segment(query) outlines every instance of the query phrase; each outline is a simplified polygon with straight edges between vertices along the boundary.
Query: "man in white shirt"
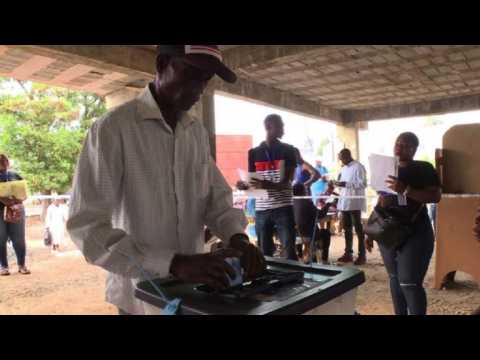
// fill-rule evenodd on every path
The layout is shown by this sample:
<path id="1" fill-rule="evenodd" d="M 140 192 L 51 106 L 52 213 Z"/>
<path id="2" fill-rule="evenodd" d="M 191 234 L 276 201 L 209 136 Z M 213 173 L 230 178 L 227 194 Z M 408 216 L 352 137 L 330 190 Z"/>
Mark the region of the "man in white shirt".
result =
<path id="1" fill-rule="evenodd" d="M 340 198 L 337 208 L 342 214 L 342 218 L 345 234 L 346 246 L 344 255 L 337 262 L 348 263 L 353 261 L 353 234 L 352 227 L 354 227 L 358 238 L 358 257 L 353 264 L 358 265 L 362 265 L 366 263 L 366 254 L 364 240 L 364 234 L 361 219 L 361 215 L 362 211 L 366 211 L 366 198 L 345 198 L 343 197 L 365 196 L 365 190 L 367 186 L 366 170 L 362 164 L 354 160 L 349 149 L 343 149 L 339 154 L 339 159 L 343 165 L 339 180 L 335 185 L 341 188 L 340 193 Z"/>
<path id="2" fill-rule="evenodd" d="M 187 113 L 199 99 L 211 79 L 216 75 L 229 82 L 236 82 L 236 75 L 223 64 L 217 45 L 159 45 L 157 49 L 156 78 L 137 98 L 115 109 L 93 125 L 85 142 L 77 167 L 67 228 L 73 240 L 83 253 L 87 261 L 108 270 L 106 291 L 107 301 L 116 306 L 121 314 L 146 314 L 143 302 L 134 297 L 135 285 L 145 279 L 144 272 L 151 278 L 162 278 L 172 276 L 185 283 L 203 283 L 219 290 L 229 286 L 228 274 L 234 279 L 235 270 L 225 262 L 225 258 L 239 257 L 247 278 L 251 278 L 264 271 L 265 261 L 260 251 L 252 244 L 244 233 L 247 223 L 242 211 L 233 208 L 232 192 L 211 157 L 208 133 L 200 122 Z M 211 254 L 204 254 L 204 225 L 226 244 L 225 249 Z"/>

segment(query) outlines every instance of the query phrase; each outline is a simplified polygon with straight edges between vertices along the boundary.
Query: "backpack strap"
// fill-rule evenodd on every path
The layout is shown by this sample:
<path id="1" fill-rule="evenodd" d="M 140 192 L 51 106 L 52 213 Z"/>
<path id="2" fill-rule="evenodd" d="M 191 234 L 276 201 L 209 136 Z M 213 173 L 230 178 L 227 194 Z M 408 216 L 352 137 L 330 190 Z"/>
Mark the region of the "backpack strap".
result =
<path id="1" fill-rule="evenodd" d="M 423 209 L 425 206 L 425 204 L 421 204 L 421 205 L 412 218 L 411 221 L 412 224 L 415 223 L 415 222 Z"/>

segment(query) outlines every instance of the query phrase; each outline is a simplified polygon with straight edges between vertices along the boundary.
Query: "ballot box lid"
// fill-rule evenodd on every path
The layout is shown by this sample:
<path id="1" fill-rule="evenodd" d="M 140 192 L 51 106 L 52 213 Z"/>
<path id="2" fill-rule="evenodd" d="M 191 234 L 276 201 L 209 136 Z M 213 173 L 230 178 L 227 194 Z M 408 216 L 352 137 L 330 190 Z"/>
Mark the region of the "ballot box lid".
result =
<path id="1" fill-rule="evenodd" d="M 155 284 L 160 287 L 169 299 L 180 298 L 181 302 L 180 314 L 187 315 L 289 315 L 302 314 L 331 301 L 356 288 L 365 282 L 365 276 L 363 272 L 355 268 L 317 265 L 305 265 L 298 262 L 271 258 L 267 258 L 268 268 L 273 271 L 289 271 L 296 272 L 301 271 L 305 274 L 303 283 L 294 283 L 282 286 L 271 293 L 260 294 L 251 298 L 239 299 L 216 294 L 209 294 L 198 290 L 198 285 L 185 284 L 173 279 L 154 279 Z M 166 307 L 166 301 L 161 298 L 148 281 L 138 282 L 135 292 L 136 298 L 152 306 L 162 309 Z"/>

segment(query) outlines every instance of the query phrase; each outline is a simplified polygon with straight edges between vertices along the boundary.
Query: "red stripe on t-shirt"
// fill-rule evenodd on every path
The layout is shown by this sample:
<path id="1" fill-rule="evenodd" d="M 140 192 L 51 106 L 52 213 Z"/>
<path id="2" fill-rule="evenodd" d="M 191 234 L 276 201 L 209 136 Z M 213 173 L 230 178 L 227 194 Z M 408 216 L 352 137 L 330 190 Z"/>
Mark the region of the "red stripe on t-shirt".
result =
<path id="1" fill-rule="evenodd" d="M 261 171 L 265 171 L 280 170 L 280 165 L 282 160 L 273 160 L 275 161 L 256 162 L 255 163 L 255 167 L 257 172 Z"/>

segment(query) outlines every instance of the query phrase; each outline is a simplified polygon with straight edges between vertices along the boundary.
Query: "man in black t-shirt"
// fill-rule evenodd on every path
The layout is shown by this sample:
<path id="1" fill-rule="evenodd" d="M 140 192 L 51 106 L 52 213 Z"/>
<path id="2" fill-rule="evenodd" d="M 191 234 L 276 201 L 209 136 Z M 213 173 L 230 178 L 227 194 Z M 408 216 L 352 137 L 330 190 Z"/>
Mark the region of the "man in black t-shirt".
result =
<path id="1" fill-rule="evenodd" d="M 280 141 L 284 134 L 284 126 L 281 116 L 273 114 L 265 118 L 266 140 L 259 146 L 249 151 L 249 172 L 252 177 L 250 184 L 240 184 L 239 189 L 245 189 L 249 187 L 266 190 L 268 194 L 267 198 L 256 199 L 256 232 L 260 247 L 266 256 L 273 256 L 274 252 L 273 235 L 275 229 L 287 254 L 287 258 L 291 260 L 297 260 L 295 248 L 295 226 L 293 208 L 293 201 L 292 184 L 294 172 L 297 163 L 295 148 Z"/>

